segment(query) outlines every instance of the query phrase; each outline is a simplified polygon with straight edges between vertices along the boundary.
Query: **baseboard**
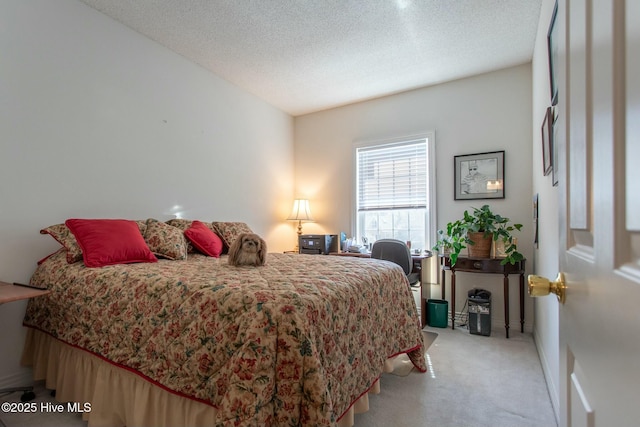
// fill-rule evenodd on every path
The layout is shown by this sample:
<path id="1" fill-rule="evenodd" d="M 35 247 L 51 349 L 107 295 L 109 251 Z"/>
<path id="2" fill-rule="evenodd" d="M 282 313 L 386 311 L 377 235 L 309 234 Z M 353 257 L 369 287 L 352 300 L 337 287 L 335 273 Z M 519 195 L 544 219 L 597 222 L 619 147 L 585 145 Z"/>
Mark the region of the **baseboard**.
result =
<path id="1" fill-rule="evenodd" d="M 16 372 L 0 378 L 0 388 L 6 388 L 15 387 L 28 386 L 33 384 L 33 376 L 31 368 L 22 367 Z"/>
<path id="2" fill-rule="evenodd" d="M 540 343 L 541 341 L 538 336 L 537 330 L 534 327 L 533 334 L 534 341 L 540 360 L 542 369 L 550 399 L 553 409 L 557 424 L 559 425 L 559 392 L 556 387 L 556 384 L 552 380 L 550 373 L 550 369 L 547 357 L 543 347 Z"/>

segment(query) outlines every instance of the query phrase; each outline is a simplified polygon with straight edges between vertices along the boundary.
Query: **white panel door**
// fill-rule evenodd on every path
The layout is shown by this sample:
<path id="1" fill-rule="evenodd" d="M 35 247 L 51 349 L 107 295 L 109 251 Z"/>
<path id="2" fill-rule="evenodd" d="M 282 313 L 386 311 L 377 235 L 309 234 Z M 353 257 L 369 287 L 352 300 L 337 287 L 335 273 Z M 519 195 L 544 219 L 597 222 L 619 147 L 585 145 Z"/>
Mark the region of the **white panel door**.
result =
<path id="1" fill-rule="evenodd" d="M 640 85 L 640 0 L 559 0 L 556 23 L 559 31 L 559 92 L 556 127 L 558 158 L 560 209 L 560 268 L 565 274 L 567 289 L 565 304 L 560 305 L 560 427 L 603 426 L 640 426 Z"/>

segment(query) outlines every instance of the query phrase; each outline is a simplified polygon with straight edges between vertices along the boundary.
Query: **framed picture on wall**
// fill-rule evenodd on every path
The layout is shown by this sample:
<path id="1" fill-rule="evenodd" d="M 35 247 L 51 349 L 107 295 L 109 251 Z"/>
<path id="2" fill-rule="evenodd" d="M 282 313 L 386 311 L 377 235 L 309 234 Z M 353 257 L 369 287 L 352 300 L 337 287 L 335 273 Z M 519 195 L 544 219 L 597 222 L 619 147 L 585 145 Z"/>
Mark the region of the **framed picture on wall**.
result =
<path id="1" fill-rule="evenodd" d="M 537 192 L 534 196 L 533 201 L 533 215 L 534 237 L 534 244 L 536 249 L 539 248 L 539 244 L 538 223 L 538 211 L 539 213 L 538 206 L 538 194 Z"/>
<path id="2" fill-rule="evenodd" d="M 557 72 L 558 52 L 558 37 L 559 37 L 557 29 L 556 20 L 558 5 L 556 0 L 547 36 L 549 70 L 550 78 L 550 85 L 551 105 L 556 105 L 558 101 L 558 86 L 557 88 L 558 80 Z"/>
<path id="3" fill-rule="evenodd" d="M 543 168 L 543 173 L 546 177 L 552 170 L 552 158 L 553 136 L 553 111 L 552 107 L 548 107 L 546 111 L 545 117 L 541 128 L 542 134 L 542 146 Z"/>
<path id="4" fill-rule="evenodd" d="M 560 168 L 558 157 L 557 137 L 558 127 L 556 126 L 557 116 L 554 114 L 552 114 L 552 123 L 551 127 L 552 141 L 552 185 L 557 187 L 558 183 L 558 179 Z"/>
<path id="5" fill-rule="evenodd" d="M 489 152 L 454 156 L 454 200 L 493 199 L 505 198 L 504 163 L 504 151 Z"/>

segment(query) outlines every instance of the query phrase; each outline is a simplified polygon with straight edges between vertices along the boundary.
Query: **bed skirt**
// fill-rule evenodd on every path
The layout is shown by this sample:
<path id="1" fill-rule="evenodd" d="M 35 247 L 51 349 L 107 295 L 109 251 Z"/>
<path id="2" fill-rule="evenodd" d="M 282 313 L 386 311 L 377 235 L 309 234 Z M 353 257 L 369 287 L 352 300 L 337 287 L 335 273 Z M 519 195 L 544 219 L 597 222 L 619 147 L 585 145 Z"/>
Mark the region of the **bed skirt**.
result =
<path id="1" fill-rule="evenodd" d="M 56 400 L 63 402 L 77 402 L 82 408 L 85 403 L 90 404 L 91 411 L 82 412 L 82 417 L 90 427 L 141 426 L 212 426 L 216 417 L 216 409 L 207 404 L 172 393 L 129 371 L 112 364 L 90 353 L 64 343 L 43 332 L 28 327 L 22 359 L 22 365 L 33 367 L 34 381 L 44 380 L 46 388 L 56 391 Z M 379 379 L 362 395 L 338 421 L 337 427 L 351 427 L 354 423 L 354 414 L 365 412 L 369 409 L 368 394 L 380 392 Z M 391 372 L 394 366 L 391 359 L 385 365 L 385 372 Z"/>

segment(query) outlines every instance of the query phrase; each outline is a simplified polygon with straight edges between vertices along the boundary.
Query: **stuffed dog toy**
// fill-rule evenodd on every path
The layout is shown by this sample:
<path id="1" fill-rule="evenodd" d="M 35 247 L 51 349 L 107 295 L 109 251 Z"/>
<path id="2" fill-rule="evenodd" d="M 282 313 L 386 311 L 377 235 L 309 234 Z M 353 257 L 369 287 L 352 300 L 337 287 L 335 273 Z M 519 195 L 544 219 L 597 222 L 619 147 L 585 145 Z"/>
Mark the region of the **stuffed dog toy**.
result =
<path id="1" fill-rule="evenodd" d="M 237 266 L 245 265 L 254 266 L 260 266 L 265 264 L 267 249 L 266 243 L 261 237 L 256 234 L 250 233 L 243 233 L 230 245 L 228 262 L 230 265 Z"/>

